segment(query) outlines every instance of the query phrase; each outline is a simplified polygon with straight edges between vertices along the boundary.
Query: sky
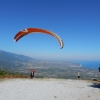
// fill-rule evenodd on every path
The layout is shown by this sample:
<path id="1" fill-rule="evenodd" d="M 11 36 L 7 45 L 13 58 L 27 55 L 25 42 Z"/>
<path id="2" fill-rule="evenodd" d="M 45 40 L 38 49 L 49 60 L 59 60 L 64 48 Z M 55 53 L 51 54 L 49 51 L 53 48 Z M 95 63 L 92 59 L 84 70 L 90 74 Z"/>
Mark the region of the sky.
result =
<path id="1" fill-rule="evenodd" d="M 4 50 L 10 52 L 24 55 L 39 59 L 43 59 L 62 60 L 66 61 L 69 60 L 100 60 L 100 8 L 100 0 L 0 0 L 0 50 Z M 49 35 L 43 34 L 37 33 L 39 34 L 32 34 L 25 36 L 18 41 L 19 42 L 14 42 L 14 36 L 21 30 L 27 28 L 40 28 L 44 29 L 49 30 L 57 34 L 63 40 L 64 44 L 64 45 L 63 49 L 60 49 L 60 46 L 57 40 L 53 37 Z"/>

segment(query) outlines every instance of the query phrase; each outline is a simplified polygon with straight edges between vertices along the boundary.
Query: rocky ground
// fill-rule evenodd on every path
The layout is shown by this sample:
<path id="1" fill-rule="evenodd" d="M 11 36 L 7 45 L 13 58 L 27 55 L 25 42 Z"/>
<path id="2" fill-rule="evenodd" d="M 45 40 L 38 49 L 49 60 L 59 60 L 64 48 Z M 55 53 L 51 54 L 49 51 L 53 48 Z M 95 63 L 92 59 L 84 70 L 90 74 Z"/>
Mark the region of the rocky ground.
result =
<path id="1" fill-rule="evenodd" d="M 8 79 L 0 80 L 0 100 L 100 100 L 100 83 L 84 80 L 78 80 L 62 79 L 41 79 L 36 78 L 32 79 Z"/>

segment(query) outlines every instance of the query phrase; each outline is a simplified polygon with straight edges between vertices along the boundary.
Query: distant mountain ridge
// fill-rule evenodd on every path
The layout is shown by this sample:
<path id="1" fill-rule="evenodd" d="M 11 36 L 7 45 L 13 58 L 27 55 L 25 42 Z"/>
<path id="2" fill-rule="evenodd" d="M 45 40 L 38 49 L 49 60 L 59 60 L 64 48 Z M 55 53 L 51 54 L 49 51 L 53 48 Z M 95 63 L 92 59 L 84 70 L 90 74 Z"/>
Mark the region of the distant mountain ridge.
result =
<path id="1" fill-rule="evenodd" d="M 1 50 L 0 51 L 0 67 L 1 69 L 5 69 L 9 70 L 7 69 L 12 70 L 12 69 L 15 70 L 13 69 L 17 70 L 27 68 L 27 69 L 34 68 L 38 68 L 42 69 L 45 68 L 43 69 L 48 68 L 57 68 L 64 69 L 66 67 L 76 67 L 74 68 L 78 67 L 82 67 L 78 64 L 67 62 L 63 62 L 49 61 L 40 60 L 34 59 L 30 57 L 26 56 L 13 53 Z"/>
<path id="2" fill-rule="evenodd" d="M 13 61 L 14 60 L 19 61 L 23 61 L 21 62 L 25 61 L 28 62 L 26 61 L 33 60 L 33 58 L 26 56 L 13 53 L 1 50 L 0 51 L 0 60 L 4 60 Z"/>
<path id="3" fill-rule="evenodd" d="M 59 67 L 63 65 L 64 67 L 66 64 L 67 68 L 68 66 L 71 67 L 81 67 L 79 64 L 67 62 L 68 63 L 64 62 L 60 62 L 52 61 L 40 60 L 34 59 L 30 57 L 26 56 L 13 53 L 1 50 L 0 51 L 0 66 L 2 66 L 2 64 L 6 64 L 4 65 L 9 66 L 11 64 L 12 66 L 12 63 L 14 67 L 15 66 L 15 62 L 20 63 L 27 63 L 28 64 L 29 63 L 33 65 L 35 65 L 36 64 L 39 68 L 39 66 L 43 66 L 48 65 L 49 67 L 51 63 L 51 65 L 55 65 L 55 64 Z"/>
<path id="4" fill-rule="evenodd" d="M 14 69 L 18 69 L 18 68 L 23 66 L 24 63 L 28 63 L 29 61 L 34 60 L 33 58 L 22 55 L 17 54 L 5 51 L 1 50 L 0 51 L 0 68 L 3 69 L 9 69 L 13 68 Z"/>

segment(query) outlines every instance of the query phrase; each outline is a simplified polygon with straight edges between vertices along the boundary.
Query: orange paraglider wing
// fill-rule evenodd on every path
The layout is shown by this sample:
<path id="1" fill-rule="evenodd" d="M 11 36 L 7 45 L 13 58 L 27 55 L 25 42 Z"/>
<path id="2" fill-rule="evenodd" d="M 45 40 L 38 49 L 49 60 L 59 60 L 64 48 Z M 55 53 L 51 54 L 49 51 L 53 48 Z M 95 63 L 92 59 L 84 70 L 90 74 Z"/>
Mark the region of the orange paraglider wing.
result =
<path id="1" fill-rule="evenodd" d="M 38 32 L 48 34 L 55 37 L 58 41 L 60 45 L 60 48 L 63 48 L 64 45 L 63 42 L 60 37 L 56 34 L 50 31 L 38 28 L 27 28 L 25 29 L 20 31 L 15 35 L 14 40 L 16 42 L 21 38 L 26 35 L 31 33 L 35 33 Z"/>

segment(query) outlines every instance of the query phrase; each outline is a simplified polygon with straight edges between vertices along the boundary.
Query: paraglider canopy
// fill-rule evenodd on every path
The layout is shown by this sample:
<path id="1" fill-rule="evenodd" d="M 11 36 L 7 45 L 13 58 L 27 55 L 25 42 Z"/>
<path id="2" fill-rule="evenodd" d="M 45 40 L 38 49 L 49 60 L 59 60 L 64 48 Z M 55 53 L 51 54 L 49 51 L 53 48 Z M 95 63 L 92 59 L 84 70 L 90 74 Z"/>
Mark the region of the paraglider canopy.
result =
<path id="1" fill-rule="evenodd" d="M 36 32 L 48 34 L 56 38 L 58 41 L 60 45 L 61 50 L 62 49 L 64 45 L 64 44 L 61 38 L 56 34 L 50 31 L 44 29 L 36 28 L 27 28 L 25 29 L 20 31 L 15 35 L 14 40 L 16 42 L 24 36 L 31 33 L 38 33 Z"/>

